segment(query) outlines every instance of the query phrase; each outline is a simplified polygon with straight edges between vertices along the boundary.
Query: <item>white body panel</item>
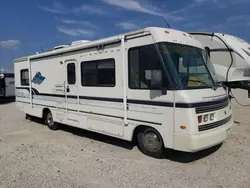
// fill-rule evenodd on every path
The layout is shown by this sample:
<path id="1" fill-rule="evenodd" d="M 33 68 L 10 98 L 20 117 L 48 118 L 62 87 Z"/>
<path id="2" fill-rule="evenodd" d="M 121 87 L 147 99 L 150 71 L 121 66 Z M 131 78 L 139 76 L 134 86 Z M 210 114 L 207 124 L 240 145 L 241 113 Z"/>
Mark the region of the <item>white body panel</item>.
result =
<path id="1" fill-rule="evenodd" d="M 246 81 L 250 80 L 250 44 L 243 40 L 231 35 L 219 33 L 214 33 L 214 37 L 211 33 L 197 33 L 193 32 L 195 33 L 190 33 L 198 40 L 202 43 L 204 47 L 209 47 L 211 51 L 210 57 L 213 64 L 215 68 L 217 74 L 221 81 L 226 81 L 230 82 L 239 81 Z M 230 50 L 232 55 L 233 59 L 231 59 Z M 232 61 L 232 66 L 230 66 Z"/>
<path id="2" fill-rule="evenodd" d="M 61 49 L 15 60 L 16 90 L 16 95 L 17 107 L 28 114 L 43 118 L 43 109 L 48 108 L 52 113 L 55 121 L 77 127 L 131 141 L 136 127 L 143 125 L 152 127 L 158 131 L 162 137 L 165 147 L 186 151 L 198 151 L 217 144 L 221 142 L 226 138 L 224 131 L 232 126 L 232 119 L 226 123 L 219 127 L 200 133 L 198 129 L 197 115 L 195 111 L 196 107 L 190 107 L 202 103 L 209 103 L 214 100 L 227 99 L 227 92 L 222 88 L 218 88 L 215 92 L 213 89 L 187 90 L 180 91 L 168 90 L 166 95 L 162 95 L 161 91 L 154 90 L 134 89 L 129 88 L 128 83 L 128 51 L 132 48 L 152 44 L 156 42 L 168 42 L 185 44 L 201 48 L 203 48 L 201 44 L 188 34 L 178 31 L 167 29 L 170 33 L 166 34 L 164 28 L 148 28 L 137 33 L 130 33 L 122 35 L 127 37 L 123 46 L 121 41 L 123 37 L 117 36 Z M 81 71 L 81 62 L 85 62 L 94 60 L 109 59 L 111 58 L 115 60 L 115 87 L 92 87 L 82 86 Z M 29 69 L 32 80 L 40 72 L 44 80 L 40 83 L 36 83 L 29 81 L 30 85 L 22 86 L 20 79 L 20 71 L 24 69 Z M 224 107 L 214 111 L 216 119 L 213 121 L 220 121 L 231 116 L 230 104 Z M 67 65 L 74 62 L 76 69 L 76 79 L 74 84 L 68 84 L 67 79 Z M 209 132 L 217 135 L 216 141 L 205 135 Z M 107 44 L 103 49 L 97 49 L 92 47 L 99 44 Z M 179 127 L 185 124 L 188 128 L 184 130 Z M 30 88 L 32 88 L 32 100 L 30 97 Z M 125 100 L 127 104 L 124 109 Z M 225 110 L 229 113 L 224 114 Z"/>

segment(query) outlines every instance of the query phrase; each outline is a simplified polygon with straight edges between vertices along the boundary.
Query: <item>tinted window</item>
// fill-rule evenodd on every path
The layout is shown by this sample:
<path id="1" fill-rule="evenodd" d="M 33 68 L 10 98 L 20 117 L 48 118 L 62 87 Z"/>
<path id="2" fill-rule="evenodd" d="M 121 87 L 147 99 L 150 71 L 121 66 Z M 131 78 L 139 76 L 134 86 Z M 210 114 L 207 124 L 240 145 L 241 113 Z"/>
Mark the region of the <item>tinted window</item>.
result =
<path id="1" fill-rule="evenodd" d="M 166 80 L 164 75 L 163 74 L 161 62 L 158 54 L 154 45 L 147 45 L 149 46 L 144 46 L 130 49 L 129 52 L 129 87 L 132 89 L 159 89 L 163 87 L 167 88 L 167 80 Z"/>
<path id="2" fill-rule="evenodd" d="M 3 78 L 0 78 L 0 95 L 4 95 L 5 82 Z"/>
<path id="3" fill-rule="evenodd" d="M 28 69 L 24 69 L 22 70 L 21 71 L 21 75 L 20 73 L 21 77 L 21 85 L 26 86 L 24 85 L 29 85 L 29 73 Z"/>
<path id="4" fill-rule="evenodd" d="M 75 84 L 76 82 L 75 66 L 75 63 L 69 63 L 67 66 L 67 78 L 68 84 Z"/>
<path id="5" fill-rule="evenodd" d="M 113 59 L 106 59 L 104 60 L 99 60 L 95 61 L 83 62 L 81 64 L 81 78 L 82 86 L 90 86 L 109 87 L 114 87 L 115 85 L 115 60 Z"/>

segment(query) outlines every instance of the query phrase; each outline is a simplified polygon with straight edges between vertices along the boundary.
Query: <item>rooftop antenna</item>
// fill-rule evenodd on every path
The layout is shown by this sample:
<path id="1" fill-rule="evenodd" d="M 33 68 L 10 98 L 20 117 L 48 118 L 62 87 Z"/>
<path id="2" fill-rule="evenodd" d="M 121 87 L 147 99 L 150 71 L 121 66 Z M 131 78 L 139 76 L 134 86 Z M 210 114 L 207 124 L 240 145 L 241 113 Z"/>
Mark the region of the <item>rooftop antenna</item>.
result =
<path id="1" fill-rule="evenodd" d="M 169 29 L 170 27 L 170 26 L 166 20 L 162 17 L 161 17 L 168 27 Z"/>

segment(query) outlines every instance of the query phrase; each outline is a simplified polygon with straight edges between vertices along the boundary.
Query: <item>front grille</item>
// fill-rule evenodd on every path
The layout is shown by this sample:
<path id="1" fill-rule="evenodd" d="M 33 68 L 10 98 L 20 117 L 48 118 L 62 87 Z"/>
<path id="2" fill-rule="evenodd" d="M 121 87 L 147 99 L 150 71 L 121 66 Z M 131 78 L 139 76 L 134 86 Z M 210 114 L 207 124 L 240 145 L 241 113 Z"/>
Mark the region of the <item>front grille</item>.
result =
<path id="1" fill-rule="evenodd" d="M 219 127 L 227 123 L 231 120 L 232 116 L 232 115 L 222 120 L 212 123 L 199 126 L 199 131 L 204 131 L 209 130 L 214 128 Z"/>
<path id="2" fill-rule="evenodd" d="M 196 114 L 198 114 L 208 112 L 219 110 L 224 108 L 228 106 L 229 104 L 229 100 L 227 100 L 223 102 L 215 105 L 207 106 L 196 108 Z"/>

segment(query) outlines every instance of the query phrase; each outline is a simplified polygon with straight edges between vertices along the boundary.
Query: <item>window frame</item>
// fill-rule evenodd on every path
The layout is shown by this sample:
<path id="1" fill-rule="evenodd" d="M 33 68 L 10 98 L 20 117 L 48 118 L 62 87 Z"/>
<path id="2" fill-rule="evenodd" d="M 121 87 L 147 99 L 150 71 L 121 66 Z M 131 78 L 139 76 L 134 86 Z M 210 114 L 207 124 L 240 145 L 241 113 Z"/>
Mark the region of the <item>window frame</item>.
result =
<path id="1" fill-rule="evenodd" d="M 73 62 L 69 62 L 71 63 L 67 63 L 67 84 L 70 85 L 75 85 L 76 83 L 76 64 Z M 69 83 L 69 75 L 68 72 L 69 74 L 68 69 L 69 71 L 68 66 L 70 65 L 73 64 L 74 66 L 74 83 Z"/>
<path id="2" fill-rule="evenodd" d="M 30 85 L 30 79 L 28 78 L 28 83 L 27 84 L 26 83 L 25 84 L 23 83 L 22 75 L 23 75 L 23 72 L 27 71 L 28 72 L 28 75 L 29 75 L 29 69 L 22 69 L 20 70 L 20 83 L 21 83 L 21 86 L 29 86 Z M 29 77 L 29 76 L 28 76 Z M 26 80 L 27 80 L 27 79 Z"/>
<path id="3" fill-rule="evenodd" d="M 84 87 L 98 87 L 103 88 L 107 87 L 108 88 L 112 88 L 116 86 L 116 63 L 115 58 L 107 58 L 103 59 L 92 60 L 86 61 L 82 61 L 80 65 L 81 67 L 80 71 L 81 73 L 81 86 Z M 114 68 L 114 77 L 115 81 L 113 85 L 111 86 L 100 85 L 99 83 L 96 85 L 83 85 L 83 73 L 84 67 L 83 69 L 85 62 L 86 64 L 89 63 L 94 63 L 95 65 L 95 69 L 97 76 L 98 79 L 98 63 L 104 61 L 109 61 L 107 60 L 111 60 L 112 64 L 113 62 Z"/>
<path id="4" fill-rule="evenodd" d="M 130 83 L 131 81 L 131 73 L 130 68 L 131 68 L 130 51 L 131 51 L 135 49 L 139 49 L 144 47 L 153 46 L 155 49 L 155 54 L 156 52 L 158 59 L 159 57 L 159 63 L 161 60 L 161 59 L 157 51 L 157 46 L 154 45 L 156 44 L 145 44 L 147 45 L 143 45 L 129 48 L 128 51 L 127 57 L 128 59 L 128 88 L 132 90 L 151 90 L 158 91 L 162 90 L 163 87 L 167 89 L 168 89 L 169 86 L 164 86 L 162 83 L 162 89 L 161 87 L 157 88 L 139 88 L 131 87 Z M 170 81 L 168 80 L 166 75 L 165 74 L 165 72 L 162 64 L 160 63 L 162 73 L 162 78 L 163 80 L 165 76 L 166 78 L 165 78 L 168 83 Z M 140 69 L 140 61 L 139 63 L 139 71 Z"/>

